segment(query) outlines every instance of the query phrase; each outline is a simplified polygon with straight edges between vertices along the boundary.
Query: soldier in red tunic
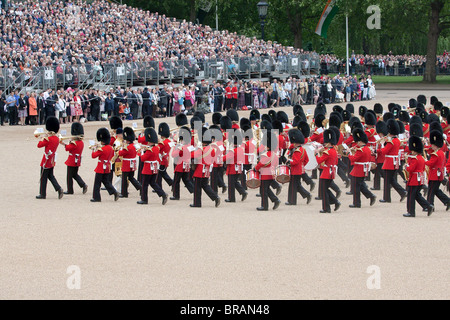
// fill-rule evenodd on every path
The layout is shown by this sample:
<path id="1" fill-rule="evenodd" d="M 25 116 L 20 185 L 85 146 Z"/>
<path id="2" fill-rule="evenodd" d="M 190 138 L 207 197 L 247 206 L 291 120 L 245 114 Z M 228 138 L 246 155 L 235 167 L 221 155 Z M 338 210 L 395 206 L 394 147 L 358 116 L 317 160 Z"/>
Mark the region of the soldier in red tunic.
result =
<path id="1" fill-rule="evenodd" d="M 191 156 L 191 152 L 189 151 L 191 140 L 191 133 L 189 128 L 185 126 L 182 126 L 179 131 L 178 138 L 179 144 L 176 145 L 172 152 L 172 156 L 174 160 L 175 169 L 174 170 L 174 179 L 172 187 L 173 195 L 169 200 L 180 200 L 180 181 L 182 180 L 189 193 L 193 195 L 194 187 L 189 175 L 190 171 Z"/>
<path id="2" fill-rule="evenodd" d="M 144 130 L 147 128 L 151 128 L 155 129 L 155 123 L 153 117 L 149 115 L 146 115 L 143 120 L 143 124 Z M 137 180 L 142 184 L 142 173 L 143 163 L 140 157 L 142 155 L 140 149 L 137 154 L 139 158 L 138 171 L 138 176 Z M 142 145 L 146 145 L 147 143 L 146 139 L 145 138 L 144 131 L 142 131 L 139 135 L 137 139 L 139 144 Z M 178 118 L 183 117 L 187 124 L 187 119 L 186 115 L 182 114 L 177 114 L 176 118 L 177 126 L 180 119 Z"/>
<path id="3" fill-rule="evenodd" d="M 144 133 L 146 140 L 148 144 L 145 148 L 146 148 L 145 153 L 141 155 L 141 159 L 144 164 L 142 172 L 142 183 L 141 200 L 136 203 L 141 204 L 148 204 L 148 186 L 150 185 L 157 195 L 162 198 L 162 204 L 165 205 L 168 199 L 168 196 L 163 190 L 156 182 L 156 178 L 158 173 L 159 161 L 159 148 L 157 145 L 158 141 L 158 137 L 156 131 L 152 128 L 147 128 Z"/>
<path id="4" fill-rule="evenodd" d="M 322 201 L 322 209 L 319 213 L 331 213 L 330 205 L 333 204 L 335 205 L 334 211 L 337 211 L 340 207 L 341 203 L 338 201 L 336 196 L 332 194 L 330 190 L 330 186 L 336 176 L 338 159 L 337 152 L 334 146 L 337 142 L 337 138 L 333 130 L 327 129 L 323 134 L 323 142 L 324 148 L 315 152 L 323 152 L 322 156 L 316 155 L 317 162 L 321 165 L 323 169 L 319 179 L 320 179 L 319 184 L 322 189 L 321 193 Z"/>
<path id="5" fill-rule="evenodd" d="M 415 202 L 417 201 L 422 207 L 427 209 L 428 215 L 429 217 L 435 208 L 424 198 L 420 192 L 425 181 L 425 175 L 424 171 L 425 167 L 425 161 L 422 156 L 423 150 L 423 145 L 422 141 L 419 137 L 413 136 L 409 138 L 409 147 L 410 155 L 408 155 L 406 169 L 410 175 L 407 184 L 407 213 L 402 216 L 407 217 L 415 217 Z"/>
<path id="6" fill-rule="evenodd" d="M 235 191 L 237 190 L 242 197 L 240 201 L 244 201 L 247 197 L 248 194 L 239 182 L 239 178 L 243 171 L 244 159 L 244 150 L 241 146 L 242 142 L 242 135 L 240 130 L 236 129 L 234 131 L 230 131 L 228 136 L 229 148 L 226 153 L 223 157 L 223 160 L 227 168 L 226 173 L 228 177 L 228 199 L 225 199 L 225 202 L 236 202 Z"/>
<path id="7" fill-rule="evenodd" d="M 114 154 L 114 150 L 110 144 L 111 138 L 110 133 L 107 128 L 100 128 L 97 132 L 97 140 L 101 143 L 101 147 L 95 147 L 92 153 L 92 159 L 98 158 L 98 163 L 95 169 L 95 178 L 93 192 L 93 197 L 90 202 L 101 202 L 100 189 L 102 183 L 110 195 L 114 195 L 114 199 L 116 202 L 119 198 L 119 194 L 113 186 L 109 179 L 109 175 L 111 171 L 111 160 Z"/>
<path id="8" fill-rule="evenodd" d="M 261 152 L 259 161 L 255 168 L 255 170 L 260 172 L 261 185 L 260 187 L 261 203 L 261 207 L 256 208 L 259 211 L 268 211 L 268 198 L 274 203 L 273 210 L 276 210 L 279 206 L 281 202 L 273 192 L 270 188 L 271 185 L 274 180 L 274 175 L 275 169 L 278 164 L 278 158 L 273 150 L 276 150 L 278 142 L 277 137 L 274 133 L 267 129 L 262 139 L 262 146 L 265 146 L 264 152 Z"/>
<path id="9" fill-rule="evenodd" d="M 171 148 L 175 145 L 169 138 L 170 136 L 170 128 L 166 122 L 161 122 L 158 128 L 158 133 L 161 138 L 161 142 L 158 144 L 160 149 L 160 157 L 161 161 L 158 173 L 157 182 L 162 188 L 162 180 L 163 178 L 170 187 L 172 186 L 173 182 L 172 178 L 168 175 L 167 170 L 169 163 L 169 157 Z"/>
<path id="10" fill-rule="evenodd" d="M 199 140 L 202 144 L 202 147 L 193 152 L 192 156 L 191 156 L 194 161 L 195 168 L 193 176 L 194 184 L 194 203 L 189 205 L 192 207 L 201 207 L 202 205 L 201 198 L 203 189 L 206 192 L 210 199 L 215 202 L 215 207 L 218 207 L 220 204 L 220 197 L 212 189 L 208 182 L 212 168 L 213 163 L 215 155 L 214 148 L 210 145 L 212 141 L 212 135 L 207 129 L 203 127 L 201 134 L 201 137 L 199 133 Z"/>
<path id="11" fill-rule="evenodd" d="M 58 147 L 60 140 L 56 134 L 58 133 L 60 125 L 59 124 L 59 120 L 55 117 L 49 117 L 46 121 L 46 130 L 48 131 L 47 136 L 41 139 L 37 146 L 39 148 L 44 148 L 44 155 L 40 164 L 41 168 L 40 183 L 40 194 L 35 198 L 40 199 L 46 199 L 47 180 L 50 180 L 54 188 L 58 193 L 58 197 L 60 200 L 63 196 L 63 190 L 57 181 L 54 175 L 55 157 L 56 151 Z"/>
<path id="12" fill-rule="evenodd" d="M 112 116 L 109 121 L 112 133 L 110 133 L 111 136 L 110 143 L 109 143 L 112 147 L 114 149 L 118 146 L 121 139 L 121 137 L 119 137 L 123 132 L 123 124 L 122 120 L 118 117 L 116 116 Z M 108 176 L 108 178 L 112 185 L 115 168 L 115 163 L 120 161 L 119 157 L 117 157 L 115 161 L 112 163 L 112 167 Z M 116 140 L 118 140 L 117 144 Z"/>
<path id="13" fill-rule="evenodd" d="M 80 188 L 82 188 L 84 194 L 86 193 L 88 188 L 86 184 L 83 180 L 78 173 L 80 166 L 81 166 L 82 154 L 84 147 L 83 137 L 84 133 L 84 129 L 82 124 L 78 122 L 74 122 L 71 127 L 71 134 L 73 137 L 69 143 L 65 145 L 62 140 L 61 143 L 65 146 L 65 150 L 70 153 L 67 160 L 65 163 L 67 166 L 67 191 L 63 194 L 74 194 L 73 183 L 73 179 L 77 182 Z"/>
<path id="14" fill-rule="evenodd" d="M 244 159 L 244 163 L 243 167 L 244 169 L 241 175 L 241 179 L 242 187 L 247 191 L 246 178 L 246 173 L 251 169 L 254 162 L 255 154 L 256 142 L 253 138 L 253 131 L 251 127 L 251 123 L 249 119 L 247 123 L 241 123 L 241 128 L 243 136 Z"/>
<path id="15" fill-rule="evenodd" d="M 141 191 L 141 185 L 134 176 L 134 173 L 137 169 L 137 152 L 134 143 L 136 137 L 133 129 L 129 127 L 123 128 L 123 136 L 124 144 L 122 148 L 119 152 L 119 156 L 122 157 L 122 172 L 121 191 L 120 198 L 128 198 L 128 181 L 135 187 L 137 191 Z"/>
<path id="16" fill-rule="evenodd" d="M 400 129 L 397 121 L 393 119 L 389 119 L 386 124 L 388 128 L 388 136 L 386 139 L 385 146 L 382 148 L 377 150 L 377 152 L 383 154 L 385 158 L 382 169 L 384 173 L 384 188 L 383 199 L 380 199 L 380 202 L 385 203 L 391 203 L 391 186 L 397 191 L 401 198 L 400 201 L 402 201 L 406 198 L 407 194 L 406 190 L 400 186 L 395 177 L 400 164 L 399 150 L 400 146 L 400 141 L 397 136 L 398 136 Z"/>
<path id="17" fill-rule="evenodd" d="M 290 167 L 290 179 L 288 193 L 288 201 L 284 204 L 289 205 L 297 205 L 297 193 L 300 193 L 304 199 L 307 198 L 307 204 L 309 204 L 312 198 L 311 194 L 302 186 L 300 178 L 305 172 L 304 166 L 308 163 L 309 160 L 307 152 L 303 149 L 302 145 L 305 143 L 305 139 L 302 133 L 299 129 L 291 129 L 288 134 L 290 142 L 293 147 L 289 152 L 288 159 L 288 163 Z"/>
<path id="18" fill-rule="evenodd" d="M 445 176 L 445 154 L 441 149 L 444 144 L 444 139 L 442 134 L 438 131 L 430 131 L 430 140 L 431 148 L 429 149 L 430 155 L 429 160 L 425 162 L 425 165 L 429 167 L 428 185 L 428 189 L 427 200 L 430 204 L 434 206 L 434 197 L 437 196 L 440 201 L 446 206 L 446 211 L 448 211 L 450 206 L 450 200 L 448 196 L 439 188 Z"/>
<path id="19" fill-rule="evenodd" d="M 378 136 L 375 147 L 373 152 L 375 155 L 375 160 L 376 166 L 374 174 L 373 185 L 372 190 L 381 190 L 381 178 L 383 175 L 382 167 L 385 159 L 385 157 L 381 152 L 377 152 L 377 150 L 382 149 L 385 145 L 385 140 L 381 140 L 388 135 L 388 130 L 387 126 L 385 122 L 380 119 L 376 124 L 376 131 Z"/>
<path id="20" fill-rule="evenodd" d="M 370 192 L 365 182 L 366 177 L 370 171 L 371 163 L 371 149 L 367 146 L 368 142 L 368 138 L 365 132 L 362 129 L 358 128 L 353 131 L 352 134 L 356 143 L 356 147 L 354 155 L 349 155 L 349 159 L 353 167 L 353 168 L 350 174 L 353 178 L 352 177 L 353 188 L 352 186 L 353 194 L 353 203 L 348 207 L 353 208 L 361 208 L 361 192 L 368 199 L 370 199 L 370 207 L 374 204 L 376 200 L 376 196 Z"/>

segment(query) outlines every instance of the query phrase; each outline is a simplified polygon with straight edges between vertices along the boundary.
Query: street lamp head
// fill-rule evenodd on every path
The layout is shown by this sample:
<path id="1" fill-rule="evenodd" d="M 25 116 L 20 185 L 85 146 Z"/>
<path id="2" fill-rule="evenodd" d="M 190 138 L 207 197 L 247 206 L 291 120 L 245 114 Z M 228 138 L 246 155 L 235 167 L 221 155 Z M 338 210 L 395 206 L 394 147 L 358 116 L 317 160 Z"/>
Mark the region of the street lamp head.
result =
<path id="1" fill-rule="evenodd" d="M 261 19 L 265 19 L 266 18 L 269 4 L 268 3 L 264 1 L 260 1 L 257 5 L 258 9 L 258 12 Z"/>

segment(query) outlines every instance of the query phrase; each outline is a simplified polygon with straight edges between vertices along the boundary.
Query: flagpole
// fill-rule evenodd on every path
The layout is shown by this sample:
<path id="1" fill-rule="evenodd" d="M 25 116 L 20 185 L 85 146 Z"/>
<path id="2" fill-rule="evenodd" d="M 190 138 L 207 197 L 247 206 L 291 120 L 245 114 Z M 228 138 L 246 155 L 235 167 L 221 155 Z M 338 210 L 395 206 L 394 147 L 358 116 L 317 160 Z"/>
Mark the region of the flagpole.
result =
<path id="1" fill-rule="evenodd" d="M 349 47 L 348 30 L 348 14 L 346 14 L 346 57 L 347 61 L 346 62 L 347 72 L 347 76 L 349 76 Z"/>

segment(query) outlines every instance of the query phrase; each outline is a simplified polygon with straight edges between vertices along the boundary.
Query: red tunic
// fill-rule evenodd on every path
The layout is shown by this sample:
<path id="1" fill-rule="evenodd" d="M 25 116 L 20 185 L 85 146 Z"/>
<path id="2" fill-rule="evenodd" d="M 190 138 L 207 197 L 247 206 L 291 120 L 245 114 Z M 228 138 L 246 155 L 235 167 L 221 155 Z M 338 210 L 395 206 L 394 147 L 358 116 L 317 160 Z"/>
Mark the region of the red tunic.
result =
<path id="1" fill-rule="evenodd" d="M 399 168 L 399 164 L 400 162 L 399 155 L 400 141 L 398 138 L 394 138 L 391 140 L 386 142 L 384 147 L 381 149 L 377 150 L 378 152 L 383 154 L 385 157 L 385 161 L 384 161 L 382 169 L 385 170 L 395 170 Z"/>
<path id="2" fill-rule="evenodd" d="M 425 166 L 425 161 L 422 156 L 423 155 L 419 155 L 415 156 L 409 156 L 407 162 L 406 169 L 410 174 L 407 184 L 407 186 L 416 186 L 423 185 L 425 182 L 425 176 L 424 172 Z"/>
<path id="3" fill-rule="evenodd" d="M 237 86 L 233 86 L 231 90 L 233 100 L 234 99 L 238 99 L 238 90 Z"/>
<path id="4" fill-rule="evenodd" d="M 215 156 L 215 152 L 214 148 L 209 145 L 202 148 L 204 149 L 199 149 L 193 152 L 192 159 L 194 159 L 195 169 L 193 177 L 200 178 L 209 178 L 212 168 Z"/>
<path id="5" fill-rule="evenodd" d="M 50 136 L 46 138 L 45 138 L 38 143 L 37 147 L 40 148 L 45 148 L 43 158 L 42 158 L 40 166 L 45 169 L 49 169 L 54 167 L 55 165 L 55 154 L 59 144 L 60 140 L 57 136 Z"/>
<path id="6" fill-rule="evenodd" d="M 244 150 L 241 146 L 229 151 L 228 150 L 227 154 L 223 156 L 223 160 L 226 164 L 227 165 L 226 174 L 228 175 L 232 175 L 241 174 L 243 170 L 244 158 Z"/>
<path id="7" fill-rule="evenodd" d="M 166 169 L 169 165 L 169 156 L 171 148 L 170 143 L 171 145 L 171 141 L 170 139 L 166 139 L 161 143 L 159 143 L 160 153 L 161 165 L 166 167 Z"/>
<path id="8" fill-rule="evenodd" d="M 367 146 L 363 146 L 365 147 L 360 148 L 359 147 L 354 155 L 349 155 L 349 159 L 351 163 L 352 166 L 353 164 L 353 169 L 350 174 L 351 176 L 358 177 L 363 177 L 367 176 L 370 171 L 371 161 L 371 151 L 369 147 Z"/>
<path id="9" fill-rule="evenodd" d="M 102 146 L 99 150 L 95 151 L 93 151 L 92 156 L 93 159 L 98 158 L 98 163 L 96 169 L 95 167 L 95 172 L 98 173 L 103 174 L 107 174 L 111 172 L 111 159 L 112 159 L 114 155 L 114 151 L 111 145 L 104 145 L 106 146 Z"/>
<path id="10" fill-rule="evenodd" d="M 428 177 L 430 181 L 443 181 L 445 173 L 445 155 L 443 151 L 442 150 L 438 150 L 438 151 L 431 153 L 430 158 L 429 160 L 425 162 L 425 165 L 429 167 L 429 175 Z"/>
<path id="11" fill-rule="evenodd" d="M 310 141 L 319 142 L 317 143 L 323 144 L 323 132 L 319 133 L 316 129 L 310 138 Z"/>
<path id="12" fill-rule="evenodd" d="M 304 166 L 309 162 L 309 158 L 307 153 L 304 149 L 304 148 L 300 146 L 301 147 L 292 150 L 289 152 L 293 154 L 292 155 L 291 159 L 289 159 L 290 165 L 290 173 L 292 176 L 297 175 L 301 175 L 305 173 L 305 171 Z"/>
<path id="13" fill-rule="evenodd" d="M 172 153 L 172 157 L 174 158 L 175 167 L 174 172 L 190 172 L 191 153 L 188 148 L 191 146 L 189 145 L 184 145 L 180 148 L 178 147 L 173 149 Z"/>
<path id="14" fill-rule="evenodd" d="M 254 143 L 253 145 L 253 140 L 251 139 L 244 142 L 244 163 L 245 165 L 250 164 L 252 164 L 254 159 L 255 145 Z"/>
<path id="15" fill-rule="evenodd" d="M 84 147 L 84 142 L 81 140 L 75 140 L 77 141 L 72 141 L 68 144 L 65 146 L 65 150 L 69 152 L 69 154 L 68 158 L 65 163 L 67 166 L 72 167 L 77 167 L 81 166 L 81 162 L 82 154 Z"/>
<path id="16" fill-rule="evenodd" d="M 149 175 L 153 175 L 158 173 L 159 165 L 159 147 L 157 146 L 153 146 L 142 155 L 141 154 L 141 159 L 144 164 L 142 170 L 142 174 Z"/>
<path id="17" fill-rule="evenodd" d="M 136 161 L 137 154 L 135 146 L 132 143 L 125 148 L 124 149 L 119 151 L 119 156 L 122 157 L 122 172 L 134 172 L 137 168 L 137 159 Z"/>
<path id="18" fill-rule="evenodd" d="M 321 157 L 317 156 L 316 157 L 317 162 L 320 164 L 323 169 L 320 179 L 334 179 L 336 174 L 337 168 L 338 159 L 337 152 L 334 148 L 330 148 L 326 150 L 325 150 L 322 156 Z"/>
<path id="19" fill-rule="evenodd" d="M 274 177 L 275 170 L 278 165 L 279 159 L 276 155 L 276 153 L 271 151 L 269 151 L 266 153 L 261 155 L 260 160 L 257 165 L 256 164 L 255 170 L 260 172 L 260 179 L 263 180 L 274 180 L 273 175 Z"/>

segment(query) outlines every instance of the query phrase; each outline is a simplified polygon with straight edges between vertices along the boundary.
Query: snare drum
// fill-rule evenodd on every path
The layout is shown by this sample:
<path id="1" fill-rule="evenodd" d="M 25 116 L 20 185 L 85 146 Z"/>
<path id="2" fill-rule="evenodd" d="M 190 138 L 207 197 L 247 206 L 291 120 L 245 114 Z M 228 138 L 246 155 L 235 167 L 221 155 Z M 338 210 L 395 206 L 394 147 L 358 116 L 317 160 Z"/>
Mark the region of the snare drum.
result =
<path id="1" fill-rule="evenodd" d="M 260 178 L 260 174 L 258 171 L 254 170 L 248 170 L 246 176 L 246 183 L 248 188 L 252 189 L 256 189 L 260 187 L 261 183 Z"/>
<path id="2" fill-rule="evenodd" d="M 290 180 L 290 168 L 286 165 L 279 165 L 276 169 L 276 181 L 282 184 L 288 183 Z"/>

